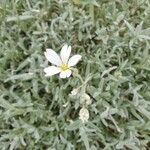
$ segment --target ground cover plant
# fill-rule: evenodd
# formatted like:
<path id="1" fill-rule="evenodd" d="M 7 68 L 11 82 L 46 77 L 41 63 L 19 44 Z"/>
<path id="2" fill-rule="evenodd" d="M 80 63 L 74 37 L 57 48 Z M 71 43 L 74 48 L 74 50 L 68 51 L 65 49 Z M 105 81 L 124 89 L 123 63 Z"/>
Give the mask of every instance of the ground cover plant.
<path id="1" fill-rule="evenodd" d="M 21 150 L 121 150 L 148 150 L 150 146 L 150 50 L 150 4 L 149 0 L 1 0 L 0 3 L 0 150 L 12 150 L 16 149 Z M 45 76 L 44 68 L 52 65 L 46 58 L 44 54 L 47 48 L 52 48 L 58 55 L 65 44 L 71 45 L 71 56 L 78 54 L 82 57 L 73 69 L 70 77 L 64 78 L 60 78 L 59 74 L 55 75 L 49 77 Z M 66 65 L 61 68 L 66 69 Z"/>

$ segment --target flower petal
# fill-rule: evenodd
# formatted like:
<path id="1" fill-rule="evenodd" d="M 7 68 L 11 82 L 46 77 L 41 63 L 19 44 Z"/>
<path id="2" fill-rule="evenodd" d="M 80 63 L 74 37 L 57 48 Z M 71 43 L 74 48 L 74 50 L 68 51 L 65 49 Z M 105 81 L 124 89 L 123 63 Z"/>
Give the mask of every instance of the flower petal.
<path id="1" fill-rule="evenodd" d="M 67 71 L 62 71 L 60 74 L 60 78 L 65 78 L 70 77 L 71 73 L 72 73 L 70 69 L 65 70 Z"/>
<path id="2" fill-rule="evenodd" d="M 51 66 L 46 68 L 45 67 L 44 72 L 47 74 L 44 76 L 51 76 L 60 72 L 61 72 L 60 68 L 59 67 Z"/>
<path id="3" fill-rule="evenodd" d="M 62 62 L 60 58 L 56 52 L 54 50 L 50 49 L 46 49 L 46 52 L 44 52 L 45 56 L 47 59 L 49 61 L 53 64 L 59 66 L 63 63 Z"/>
<path id="4" fill-rule="evenodd" d="M 68 62 L 68 66 L 70 67 L 76 65 L 78 63 L 82 56 L 80 55 L 75 55 L 71 57 Z"/>
<path id="5" fill-rule="evenodd" d="M 68 61 L 71 51 L 71 46 L 68 46 L 66 43 L 62 48 L 60 54 L 61 59 L 64 64 L 66 64 Z"/>

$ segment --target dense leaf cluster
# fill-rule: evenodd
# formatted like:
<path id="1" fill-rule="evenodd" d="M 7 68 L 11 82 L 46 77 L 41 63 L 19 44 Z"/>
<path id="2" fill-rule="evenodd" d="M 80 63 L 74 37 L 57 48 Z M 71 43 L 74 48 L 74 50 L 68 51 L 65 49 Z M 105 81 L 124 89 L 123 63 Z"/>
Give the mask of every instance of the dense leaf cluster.
<path id="1" fill-rule="evenodd" d="M 93 150 L 121 150 L 148 150 L 150 145 L 150 50 L 150 4 L 149 0 L 11 0 L 1 0 L 0 3 L 0 98 L 0 150 L 24 149 L 29 150 Z M 48 63 L 43 54 L 46 48 L 53 48 L 58 53 L 65 42 L 72 46 L 72 54 L 77 53 L 82 55 L 82 60 L 77 66 L 79 73 L 82 78 L 82 82 L 76 77 L 72 77 L 62 80 L 57 75 L 47 79 L 44 75 L 43 68 L 47 67 Z M 80 99 L 70 96 L 71 91 L 79 86 L 85 90 L 92 100 L 92 104 L 88 106 L 88 109 L 90 117 L 88 122 L 84 124 L 79 120 Z"/>

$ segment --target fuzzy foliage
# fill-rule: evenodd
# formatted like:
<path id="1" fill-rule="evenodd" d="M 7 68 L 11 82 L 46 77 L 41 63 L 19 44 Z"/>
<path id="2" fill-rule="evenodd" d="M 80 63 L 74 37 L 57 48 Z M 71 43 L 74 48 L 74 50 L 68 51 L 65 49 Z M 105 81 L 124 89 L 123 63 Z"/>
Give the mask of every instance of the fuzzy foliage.
<path id="1" fill-rule="evenodd" d="M 148 150 L 150 145 L 150 46 L 150 5 L 149 0 L 11 0 L 1 0 L 0 3 L 0 103 L 0 150 L 24 149 L 29 150 L 90 150 L 129 150 Z M 49 65 L 44 56 L 44 52 L 46 48 L 51 48 L 59 52 L 64 43 L 69 43 L 72 47 L 72 54 L 78 54 L 82 55 L 82 60 L 77 66 L 78 72 L 82 78 L 82 83 L 78 78 L 73 76 L 68 79 L 60 79 L 57 75 L 49 78 L 45 77 L 43 69 Z M 81 106 L 79 98 L 70 96 L 71 91 L 80 86 L 82 90 L 81 95 L 85 92 L 90 96 L 92 103 L 88 106 L 89 116 L 89 121 L 84 124 L 79 120 L 79 113 Z"/>

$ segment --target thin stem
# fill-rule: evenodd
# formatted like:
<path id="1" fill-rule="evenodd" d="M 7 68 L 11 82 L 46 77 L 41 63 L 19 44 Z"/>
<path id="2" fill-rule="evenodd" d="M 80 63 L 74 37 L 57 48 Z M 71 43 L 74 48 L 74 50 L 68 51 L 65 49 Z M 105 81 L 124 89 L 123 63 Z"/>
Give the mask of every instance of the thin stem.
<path id="1" fill-rule="evenodd" d="M 89 8 L 89 12 L 93 23 L 94 25 L 94 5 L 90 5 Z"/>

